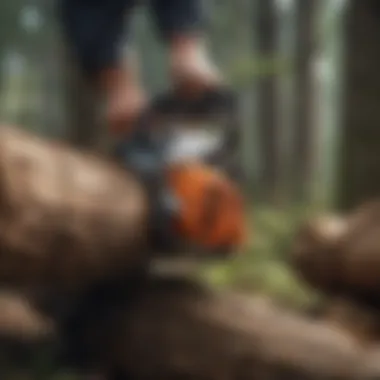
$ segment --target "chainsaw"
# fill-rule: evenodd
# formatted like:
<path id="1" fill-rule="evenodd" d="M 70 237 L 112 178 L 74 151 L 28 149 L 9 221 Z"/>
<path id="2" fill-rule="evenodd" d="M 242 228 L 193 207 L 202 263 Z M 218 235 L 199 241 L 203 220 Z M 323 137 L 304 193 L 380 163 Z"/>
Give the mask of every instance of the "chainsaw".
<path id="1" fill-rule="evenodd" d="M 241 186 L 242 182 L 242 172 L 240 168 L 239 143 L 239 117 L 237 96 L 229 92 L 217 91 L 207 93 L 202 98 L 192 102 L 182 100 L 171 93 L 162 94 L 153 99 L 149 108 L 139 120 L 132 135 L 117 145 L 115 151 L 117 160 L 142 181 L 147 189 L 151 203 L 150 228 L 150 241 L 152 250 L 161 254 L 185 253 L 209 255 L 228 255 L 239 247 L 243 241 L 245 227 Z"/>

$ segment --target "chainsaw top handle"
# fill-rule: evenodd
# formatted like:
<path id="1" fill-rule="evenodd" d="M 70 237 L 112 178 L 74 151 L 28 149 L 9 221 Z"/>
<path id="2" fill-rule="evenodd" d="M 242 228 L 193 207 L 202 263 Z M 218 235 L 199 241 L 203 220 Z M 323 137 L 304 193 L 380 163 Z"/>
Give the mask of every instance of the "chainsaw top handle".
<path id="1" fill-rule="evenodd" d="M 236 130 L 238 115 L 238 96 L 231 91 L 223 89 L 216 89 L 205 92 L 202 96 L 192 99 L 185 99 L 180 97 L 175 93 L 170 91 L 157 95 L 151 100 L 150 104 L 137 121 L 134 130 L 138 133 L 150 135 L 155 132 L 151 130 L 159 126 L 164 128 L 174 122 L 192 122 L 195 129 L 198 123 L 220 121 L 228 134 Z"/>

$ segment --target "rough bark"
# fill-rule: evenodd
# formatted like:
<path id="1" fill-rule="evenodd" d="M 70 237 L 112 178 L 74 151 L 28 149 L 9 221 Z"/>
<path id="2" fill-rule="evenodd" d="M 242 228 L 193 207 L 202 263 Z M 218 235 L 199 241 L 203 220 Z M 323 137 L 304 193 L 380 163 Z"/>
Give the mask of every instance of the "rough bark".
<path id="1" fill-rule="evenodd" d="M 277 187 L 279 179 L 279 152 L 278 139 L 279 135 L 277 130 L 278 126 L 276 118 L 277 105 L 276 98 L 276 80 L 274 76 L 264 76 L 258 78 L 258 119 L 260 142 L 259 146 L 262 153 L 263 160 L 262 173 L 260 180 L 260 186 L 263 197 L 270 201 L 276 200 L 277 192 Z M 255 17 L 257 17 L 257 48 L 260 59 L 267 60 L 275 62 L 277 46 L 276 41 L 276 13 L 275 2 L 271 0 L 260 0 L 257 5 Z"/>
<path id="2" fill-rule="evenodd" d="M 122 168 L 111 162 L 89 154 L 80 152 L 61 144 L 49 142 L 15 128 L 2 127 L 0 133 L 0 281 L 15 285 L 30 285 L 69 290 L 77 290 L 105 276 L 115 275 L 134 267 L 143 257 L 147 231 L 148 203 L 144 189 L 135 177 Z"/>
<path id="3" fill-rule="evenodd" d="M 120 296 L 120 286 L 109 292 L 116 295 L 113 300 L 104 295 L 93 296 L 86 305 L 87 317 L 75 321 L 81 336 L 72 336 L 75 347 L 91 347 L 87 351 L 90 367 L 104 369 L 121 379 L 197 379 L 208 380 L 231 379 L 314 379 L 374 379 L 379 374 L 376 362 L 378 355 L 375 348 L 360 345 L 353 336 L 335 326 L 313 321 L 278 308 L 263 299 L 254 299 L 237 294 L 219 293 L 185 280 L 152 279 L 135 284 L 129 296 Z"/>
<path id="4" fill-rule="evenodd" d="M 313 55 L 316 44 L 315 37 L 315 11 L 318 2 L 311 0 L 306 1 L 302 0 L 298 0 L 295 4 L 296 8 L 296 41 L 294 66 L 295 104 L 294 146 L 292 167 L 293 169 L 293 177 L 292 181 L 295 199 L 304 201 L 308 198 L 311 183 L 314 163 L 314 144 L 315 138 L 314 134 L 313 93 L 313 78 L 312 71 Z"/>
<path id="5" fill-rule="evenodd" d="M 348 2 L 346 18 L 344 23 L 345 65 L 343 69 L 344 77 L 344 93 L 343 134 L 341 143 L 342 153 L 341 157 L 339 189 L 337 198 L 342 208 L 347 209 L 373 197 L 378 196 L 380 192 L 379 162 L 380 116 L 380 110 L 378 104 L 380 93 L 380 78 L 379 74 L 380 58 L 380 23 L 378 2 L 371 0 L 353 0 Z"/>
<path id="6" fill-rule="evenodd" d="M 380 255 L 379 234 L 380 228 L 379 224 L 380 202 L 371 202 L 344 216 L 329 216 L 318 218 L 304 224 L 300 229 L 295 239 L 292 254 L 293 264 L 304 279 L 317 289 L 329 294 L 341 294 L 358 300 L 362 303 L 370 303 L 379 306 L 380 276 L 379 259 Z"/>
<path id="7" fill-rule="evenodd" d="M 380 352 L 376 339 L 360 340 L 358 335 L 349 333 L 352 326 L 341 324 L 337 312 L 329 323 L 309 319 L 278 307 L 266 299 L 216 291 L 189 280 L 153 277 L 145 278 L 136 276 L 136 280 L 103 284 L 93 290 L 72 307 L 73 314 L 65 322 L 57 317 L 56 331 L 71 357 L 65 356 L 85 373 L 103 374 L 110 380 L 140 379 L 237 380 L 295 379 L 300 380 L 375 380 L 380 374 L 379 362 Z M 20 341 L 29 344 L 31 337 L 39 341 L 51 327 L 51 320 L 39 313 L 21 298 L 7 294 L 5 300 L 0 297 L 1 304 L 6 306 L 0 309 L 0 336 L 10 323 L 5 316 L 9 307 L 21 311 L 18 317 L 20 331 L 28 331 L 28 338 Z M 364 314 L 356 320 L 362 324 Z M 20 340 L 20 333 L 13 338 Z M 35 329 L 42 324 L 47 327 Z"/>

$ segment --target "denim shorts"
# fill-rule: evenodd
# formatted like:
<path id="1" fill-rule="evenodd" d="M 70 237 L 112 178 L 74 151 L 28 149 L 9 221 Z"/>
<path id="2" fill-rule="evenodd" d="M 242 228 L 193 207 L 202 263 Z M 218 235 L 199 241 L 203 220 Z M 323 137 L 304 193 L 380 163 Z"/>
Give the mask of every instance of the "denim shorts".
<path id="1" fill-rule="evenodd" d="M 97 72 L 105 68 L 114 67 L 118 62 L 121 51 L 120 46 L 122 41 L 129 38 L 130 32 L 129 28 L 138 0 L 59 0 L 59 18 L 68 47 L 86 72 Z M 199 31 L 203 28 L 205 21 L 205 16 L 203 0 L 148 0 L 148 7 L 158 31 L 164 40 L 170 39 L 171 35 L 179 33 L 190 33 Z"/>

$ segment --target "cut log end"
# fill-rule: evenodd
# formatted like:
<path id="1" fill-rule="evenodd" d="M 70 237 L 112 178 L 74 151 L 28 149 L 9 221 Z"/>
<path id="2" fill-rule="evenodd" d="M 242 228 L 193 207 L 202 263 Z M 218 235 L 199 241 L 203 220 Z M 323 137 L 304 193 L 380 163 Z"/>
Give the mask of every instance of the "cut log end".
<path id="1" fill-rule="evenodd" d="M 336 249 L 338 243 L 347 230 L 347 221 L 341 217 L 332 215 L 326 215 L 305 223 L 300 228 L 295 237 L 294 243 L 291 252 L 291 260 L 294 267 L 300 276 L 313 286 L 315 286 L 320 289 L 327 289 L 335 283 L 336 269 L 334 265 L 338 253 Z"/>

